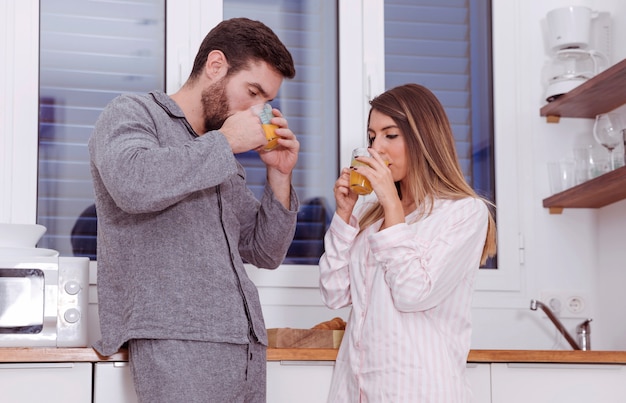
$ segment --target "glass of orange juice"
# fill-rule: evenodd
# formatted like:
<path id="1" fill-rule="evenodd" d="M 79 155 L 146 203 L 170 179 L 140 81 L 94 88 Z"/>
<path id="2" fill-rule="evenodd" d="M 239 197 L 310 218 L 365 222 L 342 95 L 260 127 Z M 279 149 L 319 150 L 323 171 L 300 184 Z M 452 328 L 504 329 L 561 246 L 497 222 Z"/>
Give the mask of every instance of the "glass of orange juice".
<path id="1" fill-rule="evenodd" d="M 270 123 L 273 116 L 271 104 L 265 104 L 261 105 L 255 105 L 252 110 L 259 115 L 266 138 L 268 142 L 264 149 L 264 150 L 268 151 L 272 150 L 278 146 L 278 140 L 279 136 L 276 135 L 275 130 L 278 126 Z"/>
<path id="2" fill-rule="evenodd" d="M 371 193 L 373 189 L 372 189 L 370 181 L 366 177 L 359 173 L 354 170 L 351 170 L 350 175 L 350 187 L 352 191 L 359 195 L 366 195 Z M 364 162 L 358 161 L 356 157 L 361 156 L 365 156 L 370 157 L 370 155 L 367 148 L 363 147 L 355 148 L 352 153 L 351 163 L 351 167 L 355 167 L 367 165 Z"/>

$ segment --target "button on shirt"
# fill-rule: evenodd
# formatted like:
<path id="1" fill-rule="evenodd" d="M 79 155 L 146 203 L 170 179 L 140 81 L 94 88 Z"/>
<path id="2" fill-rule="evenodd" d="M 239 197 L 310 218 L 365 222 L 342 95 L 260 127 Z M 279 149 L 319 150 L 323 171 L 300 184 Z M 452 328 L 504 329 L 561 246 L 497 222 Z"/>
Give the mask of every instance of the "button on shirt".
<path id="1" fill-rule="evenodd" d="M 358 206 L 348 225 L 335 214 L 325 238 L 325 253 L 320 260 L 320 284 L 323 301 L 329 308 L 336 309 L 351 305 L 352 309 L 337 359 L 328 402 L 411 403 L 434 402 L 469 402 L 471 393 L 465 377 L 465 368 L 471 340 L 471 299 L 488 227 L 488 208 L 481 199 L 466 198 L 459 200 L 437 200 L 431 213 L 419 219 L 417 212 L 409 213 L 405 222 L 379 231 L 382 220 L 371 225 L 358 235 L 358 211 L 363 212 L 368 203 Z"/>

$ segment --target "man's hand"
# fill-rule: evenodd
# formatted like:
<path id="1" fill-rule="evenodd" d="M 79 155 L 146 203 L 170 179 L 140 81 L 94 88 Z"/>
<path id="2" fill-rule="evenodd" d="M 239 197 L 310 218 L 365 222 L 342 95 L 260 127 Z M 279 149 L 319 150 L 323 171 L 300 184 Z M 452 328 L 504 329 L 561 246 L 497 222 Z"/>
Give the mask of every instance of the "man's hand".
<path id="1" fill-rule="evenodd" d="M 295 135 L 288 126 L 287 120 L 283 117 L 281 112 L 277 109 L 273 109 L 274 117 L 270 122 L 278 126 L 275 132 L 279 137 L 277 147 L 270 151 L 263 150 L 264 144 L 257 149 L 263 162 L 267 165 L 268 169 L 272 168 L 285 175 L 290 175 L 297 162 L 300 144 Z"/>
<path id="2" fill-rule="evenodd" d="M 246 152 L 264 146 L 267 142 L 265 135 L 258 116 L 248 109 L 243 111 L 237 112 L 227 118 L 222 126 L 219 130 L 225 137 L 230 145 L 234 154 Z"/>

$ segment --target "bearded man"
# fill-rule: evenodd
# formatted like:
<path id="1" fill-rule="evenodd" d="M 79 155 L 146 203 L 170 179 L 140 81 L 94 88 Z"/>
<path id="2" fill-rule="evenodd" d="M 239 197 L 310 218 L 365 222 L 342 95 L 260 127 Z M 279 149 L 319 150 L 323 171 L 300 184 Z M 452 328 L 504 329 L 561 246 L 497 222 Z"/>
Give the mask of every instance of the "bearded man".
<path id="1" fill-rule="evenodd" d="M 97 121 L 89 145 L 98 219 L 97 258 L 99 317 L 102 337 L 93 347 L 105 357 L 117 352 L 126 342 L 135 389 L 139 402 L 265 402 L 267 336 L 257 290 L 245 272 L 243 260 L 259 268 L 275 269 L 283 261 L 295 231 L 298 200 L 291 183 L 300 145 L 281 112 L 274 108 L 271 123 L 277 125 L 278 147 L 269 152 L 263 149 L 267 142 L 261 123 L 251 107 L 274 100 L 284 79 L 296 76 L 291 54 L 270 28 L 257 21 L 238 18 L 221 22 L 203 39 L 187 82 L 171 96 L 159 91 L 120 95 L 107 106 Z M 235 154 L 256 150 L 266 166 L 267 180 L 262 199 L 258 201 L 246 185 L 244 168 L 235 160 Z"/>

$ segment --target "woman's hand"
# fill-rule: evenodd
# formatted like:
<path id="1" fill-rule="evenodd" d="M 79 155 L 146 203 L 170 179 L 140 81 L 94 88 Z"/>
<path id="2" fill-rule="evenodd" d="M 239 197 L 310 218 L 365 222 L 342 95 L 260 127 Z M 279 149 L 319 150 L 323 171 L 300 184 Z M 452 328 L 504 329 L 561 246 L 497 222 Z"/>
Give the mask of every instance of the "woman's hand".
<path id="1" fill-rule="evenodd" d="M 396 187 L 392 175 L 391 171 L 388 167 L 388 164 L 376 150 L 369 148 L 368 150 L 370 153 L 371 157 L 363 156 L 359 156 L 358 160 L 368 165 L 367 166 L 361 165 L 352 169 L 362 174 L 370 181 L 373 190 L 376 194 L 379 201 L 383 206 L 386 200 L 398 199 Z"/>
<path id="2" fill-rule="evenodd" d="M 351 191 L 350 186 L 350 176 L 351 168 L 343 168 L 339 177 L 336 181 L 333 189 L 336 203 L 336 214 L 340 217 L 348 224 L 354 207 L 358 198 L 357 194 Z"/>
<path id="3" fill-rule="evenodd" d="M 366 177 L 370 182 L 373 190 L 376 194 L 378 200 L 385 212 L 385 219 L 382 229 L 404 221 L 404 212 L 392 174 L 387 163 L 377 151 L 370 147 L 369 150 L 371 157 L 359 157 L 359 160 L 367 164 L 367 166 L 360 165 L 354 169 Z"/>

